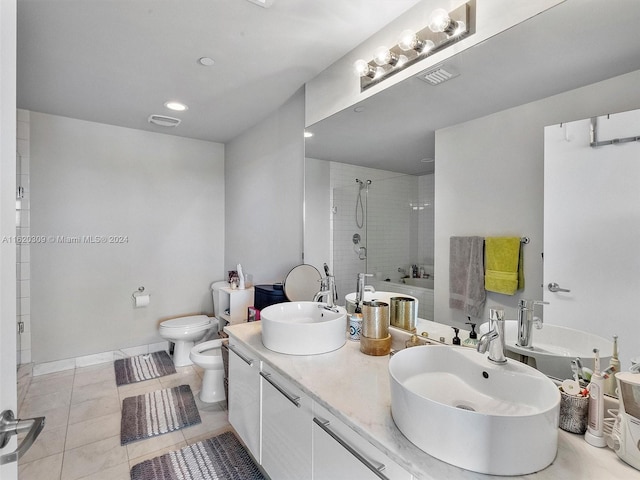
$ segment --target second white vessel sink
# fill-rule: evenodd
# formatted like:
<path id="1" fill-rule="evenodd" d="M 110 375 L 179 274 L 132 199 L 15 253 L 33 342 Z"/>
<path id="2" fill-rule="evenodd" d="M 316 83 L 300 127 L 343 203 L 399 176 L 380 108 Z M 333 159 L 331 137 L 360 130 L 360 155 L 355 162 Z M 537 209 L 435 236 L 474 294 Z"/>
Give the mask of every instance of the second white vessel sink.
<path id="1" fill-rule="evenodd" d="M 335 311 L 329 310 L 324 308 L 326 304 L 317 302 L 287 302 L 269 306 L 261 310 L 261 320 L 262 340 L 265 347 L 275 352 L 296 355 L 312 355 L 326 353 L 341 348 L 346 342 L 346 330 L 347 322 L 345 309 L 341 307 L 334 307 Z"/>
<path id="2" fill-rule="evenodd" d="M 572 378 L 571 361 L 577 357 L 581 358 L 584 367 L 594 369 L 594 348 L 598 348 L 603 368 L 609 365 L 613 349 L 613 343 L 599 336 L 579 330 L 545 323 L 541 329 L 532 328 L 532 348 L 521 347 L 517 343 L 517 321 L 510 320 L 505 322 L 505 348 L 513 353 L 534 358 L 536 363 L 536 368 L 547 375 L 560 379 Z M 488 323 L 480 325 L 480 333 L 487 332 Z"/>
<path id="3" fill-rule="evenodd" d="M 539 371 L 513 360 L 501 365 L 496 365 L 474 350 L 463 347 L 435 346 L 420 346 L 402 350 L 390 359 L 389 366 L 391 385 L 391 410 L 394 421 L 401 432 L 415 445 L 428 454 L 453 465 L 480 473 L 498 475 L 523 475 L 542 470 L 553 462 L 557 453 L 560 394 L 555 384 Z"/>

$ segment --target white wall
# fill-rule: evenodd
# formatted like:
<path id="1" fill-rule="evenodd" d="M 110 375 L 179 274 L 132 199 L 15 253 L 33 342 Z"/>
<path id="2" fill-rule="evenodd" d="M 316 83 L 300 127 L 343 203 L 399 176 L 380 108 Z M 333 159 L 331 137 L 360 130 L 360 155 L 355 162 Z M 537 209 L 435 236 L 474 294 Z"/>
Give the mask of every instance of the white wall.
<path id="1" fill-rule="evenodd" d="M 241 263 L 244 271 L 253 276 L 254 283 L 261 284 L 282 281 L 290 269 L 302 262 L 304 146 L 304 92 L 301 88 L 286 103 L 270 116 L 226 145 L 225 175 L 226 197 L 226 215 L 225 270 L 235 270 L 236 264 Z"/>
<path id="2" fill-rule="evenodd" d="M 435 321 L 453 324 L 464 322 L 466 318 L 459 312 L 448 308 L 449 272 L 449 237 L 456 235 L 520 235 L 530 237 L 532 243 L 524 246 L 526 286 L 524 290 L 512 297 L 488 292 L 484 320 L 488 318 L 486 310 L 491 304 L 505 305 L 507 318 L 514 319 L 518 298 L 542 299 L 543 265 L 541 256 L 543 245 L 543 208 L 544 126 L 640 107 L 640 70 L 631 73 L 444 129 L 436 132 L 435 217 L 435 256 L 436 266 L 435 289 Z"/>
<path id="3" fill-rule="evenodd" d="M 209 284 L 223 276 L 224 224 L 224 145 L 78 120 L 31 112 L 31 234 L 54 238 L 31 246 L 31 308 L 33 361 L 37 363 L 79 356 L 161 341 L 157 333 L 158 323 L 166 318 L 199 313 L 213 313 Z M 125 243 L 65 243 L 55 240 L 55 236 L 125 236 Z M 131 294 L 142 285 L 152 297 L 149 308 L 133 309 Z"/>
<path id="4" fill-rule="evenodd" d="M 1 0 L 0 5 L 0 235 L 15 236 L 16 221 L 15 214 L 16 133 L 16 0 Z M 15 267 L 16 257 L 16 247 L 14 242 L 0 242 L 0 340 L 0 404 L 3 410 L 10 409 L 17 413 L 16 376 L 16 271 Z M 0 466 L 0 478 L 17 479 L 17 462 Z M 14 436 L 3 450 L 3 454 L 15 450 L 18 441 Z"/>

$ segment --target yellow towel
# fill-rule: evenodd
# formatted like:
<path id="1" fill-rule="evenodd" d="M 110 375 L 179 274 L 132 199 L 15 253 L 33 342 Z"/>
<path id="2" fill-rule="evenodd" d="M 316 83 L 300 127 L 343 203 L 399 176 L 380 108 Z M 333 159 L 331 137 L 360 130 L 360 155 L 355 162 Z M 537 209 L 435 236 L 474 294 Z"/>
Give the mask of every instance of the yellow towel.
<path id="1" fill-rule="evenodd" d="M 510 295 L 514 295 L 517 290 L 524 288 L 524 278 L 522 253 L 520 237 L 487 237 L 485 240 L 485 290 Z"/>

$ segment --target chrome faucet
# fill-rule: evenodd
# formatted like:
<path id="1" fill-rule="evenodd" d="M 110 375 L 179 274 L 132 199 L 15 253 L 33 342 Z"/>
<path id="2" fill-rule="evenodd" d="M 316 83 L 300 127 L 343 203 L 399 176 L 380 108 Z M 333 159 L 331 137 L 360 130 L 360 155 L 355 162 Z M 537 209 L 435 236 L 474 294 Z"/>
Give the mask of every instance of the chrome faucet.
<path id="1" fill-rule="evenodd" d="M 504 353 L 505 343 L 504 328 L 505 324 L 504 317 L 504 309 L 495 307 L 490 309 L 489 322 L 490 331 L 481 336 L 477 345 L 477 351 L 482 354 L 489 350 L 488 359 L 492 362 L 499 364 L 503 364 L 507 362 Z"/>
<path id="2" fill-rule="evenodd" d="M 372 277 L 373 274 L 362 273 L 358 273 L 357 282 L 356 297 L 355 302 L 356 300 L 356 305 L 360 305 L 363 300 L 365 291 L 375 292 L 375 289 L 369 285 L 365 285 L 365 277 Z"/>
<path id="3" fill-rule="evenodd" d="M 329 309 L 333 309 L 335 306 L 334 300 L 335 288 L 335 279 L 333 275 L 327 275 L 326 277 L 320 280 L 320 291 L 316 293 L 313 299 L 313 302 L 320 302 L 323 298 Z"/>
<path id="4" fill-rule="evenodd" d="M 539 305 L 547 304 L 550 302 L 546 302 L 534 300 L 529 300 L 519 299 L 517 314 L 518 336 L 517 345 L 523 347 L 532 349 L 532 337 L 531 330 L 534 323 L 538 329 L 542 329 L 542 319 L 534 316 L 534 306 Z"/>

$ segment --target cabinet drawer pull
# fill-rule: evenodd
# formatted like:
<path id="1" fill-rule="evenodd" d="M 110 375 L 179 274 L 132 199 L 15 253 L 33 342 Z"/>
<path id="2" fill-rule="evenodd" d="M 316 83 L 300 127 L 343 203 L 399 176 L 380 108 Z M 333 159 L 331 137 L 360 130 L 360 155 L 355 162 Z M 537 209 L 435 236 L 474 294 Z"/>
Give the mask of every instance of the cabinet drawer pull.
<path id="1" fill-rule="evenodd" d="M 375 474 L 375 475 L 384 480 L 389 480 L 389 478 L 381 472 L 386 468 L 384 464 L 369 460 L 335 432 L 330 427 L 330 421 L 314 417 L 313 420 L 316 424 L 350 453 Z"/>
<path id="2" fill-rule="evenodd" d="M 228 348 L 232 351 L 246 363 L 251 366 L 253 365 L 254 361 L 254 360 L 247 357 L 241 353 L 235 345 L 228 345 Z"/>
<path id="3" fill-rule="evenodd" d="M 283 395 L 291 402 L 297 407 L 300 408 L 301 404 L 300 403 L 300 397 L 292 394 L 286 391 L 282 386 L 278 385 L 275 381 L 270 378 L 271 374 L 270 373 L 260 372 L 260 375 Z"/>

